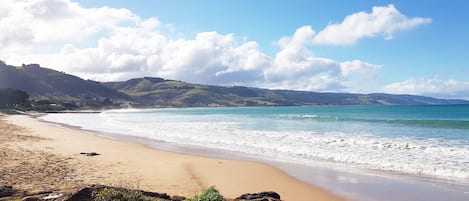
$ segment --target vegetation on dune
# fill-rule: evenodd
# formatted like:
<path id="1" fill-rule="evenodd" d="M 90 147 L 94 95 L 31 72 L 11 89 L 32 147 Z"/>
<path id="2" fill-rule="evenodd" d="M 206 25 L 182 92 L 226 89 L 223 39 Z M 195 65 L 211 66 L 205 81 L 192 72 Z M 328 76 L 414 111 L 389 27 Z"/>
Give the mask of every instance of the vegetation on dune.
<path id="1" fill-rule="evenodd" d="M 186 200 L 187 201 L 223 201 L 225 200 L 221 194 L 219 192 L 214 186 L 212 186 L 204 190 L 199 194 L 194 196 L 193 197 Z"/>
<path id="2" fill-rule="evenodd" d="M 93 200 L 96 201 L 162 201 L 165 199 L 156 198 L 144 195 L 141 191 L 135 190 L 121 189 L 109 188 L 105 188 L 101 190 L 93 193 Z M 212 186 L 202 191 L 199 195 L 195 195 L 191 198 L 184 200 L 187 201 L 223 201 L 225 200 L 218 190 L 213 186 Z"/>
<path id="3" fill-rule="evenodd" d="M 93 200 L 96 201 L 161 201 L 161 199 L 149 197 L 144 195 L 140 191 L 134 190 L 130 190 L 124 189 L 120 190 L 112 188 L 104 188 L 103 190 L 96 192 L 98 193 L 93 194 Z"/>

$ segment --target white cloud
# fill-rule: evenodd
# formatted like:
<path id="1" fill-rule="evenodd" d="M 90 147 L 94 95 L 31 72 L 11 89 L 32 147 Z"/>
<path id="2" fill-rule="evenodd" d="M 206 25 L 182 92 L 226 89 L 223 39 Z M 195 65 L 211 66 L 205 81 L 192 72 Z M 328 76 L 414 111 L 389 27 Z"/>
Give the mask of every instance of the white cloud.
<path id="1" fill-rule="evenodd" d="M 279 42 L 282 48 L 276 55 L 271 68 L 267 69 L 266 73 L 267 79 L 276 80 L 282 78 L 294 78 L 300 76 L 308 76 L 322 73 L 335 74 L 340 71 L 340 67 L 337 62 L 329 59 L 315 57 L 311 51 L 306 47 L 311 44 L 314 32 L 310 26 L 303 26 L 296 30 L 291 38 L 282 38 Z"/>
<path id="2" fill-rule="evenodd" d="M 333 91 L 361 89 L 363 85 L 369 85 L 369 79 L 362 79 L 361 75 L 372 75 L 380 66 L 358 60 L 346 61 L 339 61 L 314 55 L 310 48 L 316 38 L 316 33 L 309 25 L 298 28 L 292 36 L 282 37 L 278 42 L 280 50 L 273 58 L 262 52 L 256 42 L 238 38 L 233 34 L 223 34 L 216 32 L 200 32 L 193 38 L 173 38 L 178 34 L 155 18 L 144 19 L 126 9 L 117 9 L 108 7 L 94 8 L 86 8 L 68 0 L 27 0 L 23 1 L 5 0 L 0 5 L 0 58 L 11 64 L 36 63 L 80 76 L 84 78 L 105 81 L 125 80 L 133 77 L 153 76 L 206 84 L 239 85 L 300 90 Z M 404 28 L 391 28 L 391 32 Z"/>
<path id="3" fill-rule="evenodd" d="M 383 90 L 388 93 L 404 94 L 421 95 L 444 98 L 461 98 L 469 100 L 469 82 L 462 82 L 454 80 L 445 80 L 437 78 L 413 78 L 400 82 L 392 83 L 385 86 Z"/>
<path id="4" fill-rule="evenodd" d="M 371 13 L 361 12 L 355 13 L 348 16 L 339 24 L 330 24 L 323 30 L 318 33 L 314 39 L 314 43 L 321 44 L 344 45 L 348 45 L 356 43 L 360 39 L 366 37 L 373 37 L 381 35 L 385 37 L 385 39 L 391 39 L 394 33 L 400 31 L 407 30 L 420 25 L 430 23 L 432 19 L 418 17 L 410 19 L 401 13 L 392 4 L 384 7 L 373 7 L 372 12 Z"/>
<path id="5" fill-rule="evenodd" d="M 371 64 L 358 60 L 342 62 L 335 61 L 327 58 L 316 57 L 308 47 L 312 43 L 315 32 L 310 26 L 303 26 L 296 30 L 292 37 L 284 37 L 279 40 L 278 43 L 282 49 L 276 55 L 271 66 L 264 71 L 266 79 L 265 86 L 271 88 L 290 88 L 321 91 L 337 91 L 351 87 L 349 80 L 352 75 L 363 73 L 368 74 L 378 69 L 378 65 Z"/>
<path id="6" fill-rule="evenodd" d="M 350 61 L 342 62 L 340 65 L 340 71 L 343 76 L 347 76 L 358 73 L 367 73 L 372 72 L 380 68 L 381 66 L 364 62 L 357 60 L 352 60 L 354 61 Z"/>
<path id="7" fill-rule="evenodd" d="M 0 18 L 0 41 L 9 41 L 6 45 L 12 44 L 16 45 L 20 44 L 24 46 L 35 50 L 42 46 L 41 50 L 47 50 L 54 45 L 60 45 L 66 42 L 75 41 L 83 42 L 88 38 L 120 31 L 127 25 L 138 27 L 144 26 L 150 21 L 155 21 L 155 19 L 141 20 L 139 16 L 126 9 L 118 9 L 106 7 L 89 9 L 83 8 L 77 3 L 71 2 L 68 0 L 27 0 L 23 1 L 7 0 L 3 0 L 0 10 L 8 10 L 3 18 Z"/>

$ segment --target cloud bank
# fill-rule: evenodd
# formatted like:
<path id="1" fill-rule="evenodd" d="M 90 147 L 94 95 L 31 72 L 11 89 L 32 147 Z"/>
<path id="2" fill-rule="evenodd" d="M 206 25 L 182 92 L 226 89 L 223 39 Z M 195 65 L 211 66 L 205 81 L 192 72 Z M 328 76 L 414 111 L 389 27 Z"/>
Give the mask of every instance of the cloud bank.
<path id="1" fill-rule="evenodd" d="M 392 83 L 384 87 L 384 91 L 388 93 L 404 94 L 423 95 L 442 98 L 460 98 L 464 99 L 469 100 L 469 82 L 460 82 L 453 80 L 446 80 L 438 78 L 412 78 L 404 81 Z"/>
<path id="2" fill-rule="evenodd" d="M 317 33 L 311 26 L 301 26 L 289 36 L 284 36 L 278 40 L 280 49 L 273 57 L 261 51 L 257 42 L 237 38 L 235 34 L 223 34 L 216 32 L 200 32 L 193 38 L 180 38 L 170 25 L 162 23 L 156 18 L 142 18 L 129 10 L 108 7 L 94 8 L 85 8 L 69 0 L 26 0 L 22 1 L 6 0 L 0 4 L 0 59 L 16 65 L 23 63 L 35 63 L 86 78 L 102 81 L 113 81 L 144 76 L 153 76 L 205 84 L 240 85 L 285 89 L 324 91 L 353 91 L 360 88 L 365 88 L 370 83 L 368 77 L 382 66 L 357 59 L 349 61 L 337 61 L 333 59 L 315 56 L 310 47 L 316 44 L 345 45 L 353 44 L 362 38 L 381 36 L 389 40 L 395 32 L 407 30 L 432 21 L 427 18 L 409 18 L 402 14 L 392 5 L 381 7 L 374 7 L 371 13 L 360 12 L 349 15 L 339 24 L 332 24 Z M 396 83 L 385 89 L 389 91 L 406 88 Z"/>

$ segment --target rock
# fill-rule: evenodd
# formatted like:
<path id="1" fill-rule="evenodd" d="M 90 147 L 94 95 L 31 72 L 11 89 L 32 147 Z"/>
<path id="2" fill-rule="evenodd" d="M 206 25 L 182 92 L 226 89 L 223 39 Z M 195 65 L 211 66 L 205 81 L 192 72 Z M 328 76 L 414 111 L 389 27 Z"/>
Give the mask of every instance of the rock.
<path id="1" fill-rule="evenodd" d="M 155 198 L 166 199 L 166 200 L 170 200 L 171 198 L 168 194 L 164 193 L 146 192 L 148 191 L 140 191 L 143 195 Z"/>
<path id="2" fill-rule="evenodd" d="M 240 201 L 244 200 L 259 201 L 278 201 L 280 200 L 280 196 L 278 193 L 271 191 L 267 191 L 269 192 L 262 192 L 250 194 L 244 194 L 235 199 L 235 200 Z"/>
<path id="3" fill-rule="evenodd" d="M 70 196 L 71 197 L 65 200 L 68 201 L 92 201 L 93 192 L 96 192 L 102 190 L 106 188 L 109 188 L 117 190 L 128 190 L 130 189 L 119 188 L 101 185 L 93 185 L 89 187 L 87 187 L 82 189 Z M 138 191 L 140 192 L 144 195 L 150 197 L 158 199 L 156 200 L 167 201 L 181 201 L 185 200 L 185 197 L 177 196 L 169 196 L 169 195 L 165 193 L 161 193 L 142 191 Z"/>
<path id="4" fill-rule="evenodd" d="M 91 153 L 87 153 L 86 156 L 95 156 L 100 155 L 100 154 L 93 152 L 89 152 Z"/>
<path id="5" fill-rule="evenodd" d="M 93 152 L 80 152 L 80 154 L 88 156 L 96 156 L 101 154 L 94 152 Z"/>
<path id="6" fill-rule="evenodd" d="M 13 188 L 13 186 L 0 186 L 0 198 L 4 197 L 8 197 L 13 195 L 15 192 Z"/>
<path id="7" fill-rule="evenodd" d="M 84 188 L 73 194 L 67 201 L 88 201 L 92 200 L 92 195 L 93 191 L 97 190 L 101 190 L 105 188 L 105 186 L 99 185 L 92 185 L 92 186 Z"/>
<path id="8" fill-rule="evenodd" d="M 42 196 L 53 193 L 53 191 L 51 190 L 40 190 L 42 191 L 38 191 L 26 192 L 23 194 L 26 196 L 35 196 L 42 195 Z"/>
<path id="9" fill-rule="evenodd" d="M 174 195 L 176 196 L 171 196 L 170 200 L 175 201 L 182 201 L 186 200 L 186 197 L 180 196 Z"/>
<path id="10" fill-rule="evenodd" d="M 24 201 L 40 201 L 41 199 L 37 197 L 25 197 L 21 200 Z"/>

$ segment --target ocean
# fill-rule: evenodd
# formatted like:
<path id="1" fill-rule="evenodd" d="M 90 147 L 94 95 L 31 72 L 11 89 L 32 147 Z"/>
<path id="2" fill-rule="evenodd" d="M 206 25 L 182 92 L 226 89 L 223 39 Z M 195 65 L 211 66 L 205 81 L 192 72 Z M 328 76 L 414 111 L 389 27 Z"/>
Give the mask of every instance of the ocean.
<path id="1" fill-rule="evenodd" d="M 173 143 L 184 146 L 193 146 L 239 153 L 273 160 L 306 165 L 338 166 L 350 168 L 406 174 L 469 183 L 469 105 L 449 105 L 447 106 L 351 106 L 281 107 L 210 108 L 158 109 L 129 109 L 111 110 L 99 113 L 65 113 L 49 114 L 41 117 L 43 120 L 75 126 L 85 129 L 107 133 L 115 133 Z"/>

